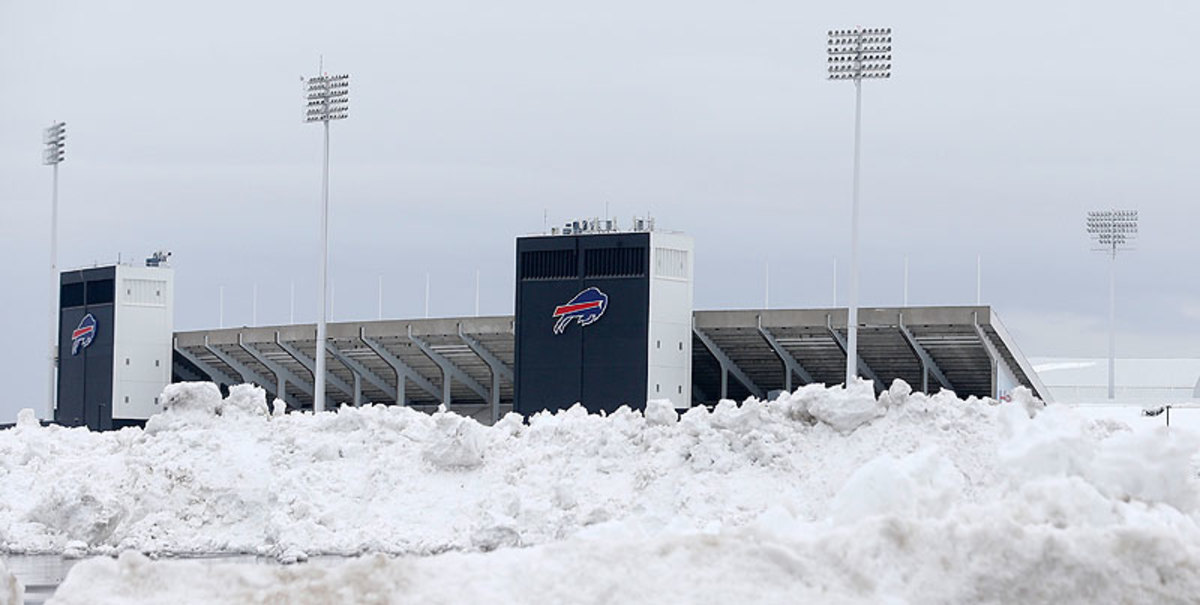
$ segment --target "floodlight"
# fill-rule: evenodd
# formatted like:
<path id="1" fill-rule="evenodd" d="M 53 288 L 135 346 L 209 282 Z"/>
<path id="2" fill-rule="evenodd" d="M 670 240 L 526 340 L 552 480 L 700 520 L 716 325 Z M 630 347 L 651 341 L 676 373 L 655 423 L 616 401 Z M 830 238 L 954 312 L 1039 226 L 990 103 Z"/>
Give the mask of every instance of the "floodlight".
<path id="1" fill-rule="evenodd" d="M 58 316 L 59 278 L 57 268 L 58 202 L 58 166 L 65 158 L 65 145 L 66 133 L 65 122 L 55 122 L 43 131 L 43 142 L 45 146 L 43 150 L 42 163 L 53 167 L 52 184 L 50 251 L 51 292 L 50 317 L 49 362 L 48 397 L 45 418 L 49 419 L 54 417 L 55 404 L 56 374 L 58 363 L 58 336 L 57 332 Z"/>
<path id="2" fill-rule="evenodd" d="M 65 147 L 66 131 L 64 122 L 58 122 L 45 129 L 43 135 L 43 140 L 45 147 L 43 154 L 43 165 L 56 165 L 65 159 Z"/>
<path id="3" fill-rule="evenodd" d="M 851 273 L 848 318 L 847 358 L 845 378 L 847 389 L 858 374 L 857 351 L 858 307 L 858 232 L 861 124 L 861 81 L 865 79 L 890 79 L 892 60 L 892 37 L 890 28 L 829 30 L 827 45 L 827 79 L 832 80 L 852 80 L 855 84 L 855 135 L 853 189 L 851 221 Z"/>
<path id="4" fill-rule="evenodd" d="M 316 365 L 314 371 L 314 412 L 324 411 L 325 405 L 327 310 L 326 297 L 328 290 L 328 238 L 329 122 L 348 118 L 349 74 L 332 75 L 323 74 L 306 79 L 304 123 L 321 122 L 324 127 L 324 149 L 320 249 L 319 309 L 314 357 Z"/>
<path id="5" fill-rule="evenodd" d="M 1138 210 L 1096 210 L 1086 212 L 1085 230 L 1094 242 L 1093 251 L 1102 252 L 1109 256 L 1110 305 L 1109 312 L 1109 361 L 1108 396 L 1110 400 L 1115 398 L 1115 262 L 1118 251 L 1134 250 L 1130 245 L 1138 236 Z"/>

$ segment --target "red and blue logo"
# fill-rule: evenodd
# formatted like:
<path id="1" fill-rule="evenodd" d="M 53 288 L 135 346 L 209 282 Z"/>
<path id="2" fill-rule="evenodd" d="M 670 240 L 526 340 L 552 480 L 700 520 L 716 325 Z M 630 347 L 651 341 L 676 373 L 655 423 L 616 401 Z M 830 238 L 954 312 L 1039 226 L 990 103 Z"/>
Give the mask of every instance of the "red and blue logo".
<path id="1" fill-rule="evenodd" d="M 556 320 L 553 330 L 555 334 L 562 334 L 566 328 L 573 320 L 577 320 L 580 326 L 587 326 L 599 320 L 605 312 L 608 302 L 608 296 L 595 287 L 589 287 L 579 293 L 564 305 L 556 306 L 553 316 Z"/>
<path id="2" fill-rule="evenodd" d="M 79 325 L 72 333 L 72 356 L 76 355 L 83 349 L 89 346 L 93 341 L 97 331 L 97 323 L 92 314 L 88 313 L 82 319 Z"/>

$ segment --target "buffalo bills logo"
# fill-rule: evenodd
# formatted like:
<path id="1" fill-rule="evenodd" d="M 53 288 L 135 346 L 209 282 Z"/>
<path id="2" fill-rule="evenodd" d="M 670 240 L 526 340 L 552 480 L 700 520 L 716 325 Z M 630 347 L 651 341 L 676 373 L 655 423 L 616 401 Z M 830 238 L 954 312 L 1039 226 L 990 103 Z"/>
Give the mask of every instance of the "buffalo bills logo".
<path id="1" fill-rule="evenodd" d="M 87 347 L 92 343 L 97 331 L 97 323 L 93 315 L 89 313 L 83 317 L 79 325 L 72 333 L 72 356 L 76 355 L 83 349 Z"/>
<path id="2" fill-rule="evenodd" d="M 579 325 L 587 326 L 597 321 L 605 312 L 608 302 L 608 296 L 595 287 L 589 287 L 578 294 L 567 303 L 563 305 L 556 306 L 553 317 L 557 320 L 553 330 L 555 334 L 562 334 L 567 326 L 574 320 L 578 320 Z"/>

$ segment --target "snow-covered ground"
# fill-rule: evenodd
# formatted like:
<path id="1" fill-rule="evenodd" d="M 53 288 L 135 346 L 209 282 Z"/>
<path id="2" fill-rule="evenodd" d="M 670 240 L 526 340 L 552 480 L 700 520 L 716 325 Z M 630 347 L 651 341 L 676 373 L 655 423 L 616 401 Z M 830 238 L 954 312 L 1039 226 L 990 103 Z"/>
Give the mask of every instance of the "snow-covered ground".
<path id="1" fill-rule="evenodd" d="M 1043 406 L 1021 390 L 1010 404 L 913 394 L 900 382 L 876 399 L 865 382 L 849 390 L 808 385 L 775 401 L 724 402 L 713 411 L 698 407 L 679 417 L 667 404 L 651 403 L 645 414 L 622 411 L 604 418 L 576 409 L 523 421 L 511 415 L 492 428 L 446 412 L 430 416 L 399 407 L 344 408 L 336 413 L 272 415 L 260 389 L 240 386 L 224 401 L 211 385 L 173 385 L 164 396 L 169 410 L 140 430 L 99 433 L 37 425 L 29 413 L 0 437 L 0 545 L 6 551 L 108 555 L 75 564 L 53 603 L 215 602 L 734 602 L 1193 602 L 1200 589 L 1200 502 L 1195 473 L 1200 436 L 1182 427 L 1094 418 L 1070 406 Z M 282 566 L 151 560 L 138 552 L 154 555 L 247 551 L 293 562 L 317 554 L 368 555 L 344 561 Z M 0 570 L 0 605 L 6 591 Z"/>

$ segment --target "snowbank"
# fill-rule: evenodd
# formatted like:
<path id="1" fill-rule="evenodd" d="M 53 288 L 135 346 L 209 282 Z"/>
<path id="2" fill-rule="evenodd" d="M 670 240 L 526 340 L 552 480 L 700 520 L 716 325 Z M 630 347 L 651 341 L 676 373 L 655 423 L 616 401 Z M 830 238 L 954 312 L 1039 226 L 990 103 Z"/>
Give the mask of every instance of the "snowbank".
<path id="1" fill-rule="evenodd" d="M 775 402 L 723 402 L 712 411 L 697 407 L 680 416 L 661 401 L 649 406 L 646 416 L 623 409 L 608 417 L 590 416 L 581 408 L 533 417 L 528 424 L 512 414 L 491 428 L 451 413 L 428 415 L 404 408 L 372 406 L 323 414 L 268 415 L 264 391 L 252 386 L 235 387 L 225 400 L 210 383 L 172 384 L 164 393 L 165 412 L 152 418 L 145 428 L 105 433 L 25 424 L 0 434 L 0 481 L 9 488 L 0 493 L 0 547 L 11 552 L 114 553 L 129 549 L 152 553 L 252 552 L 294 561 L 310 554 L 423 553 L 539 544 L 569 536 L 590 525 L 625 518 L 650 519 L 659 524 L 693 529 L 744 524 L 771 506 L 783 505 L 803 519 L 821 518 L 829 500 L 856 469 L 882 454 L 904 455 L 929 446 L 955 453 L 956 472 L 970 478 L 964 496 L 973 499 L 999 488 L 993 478 L 996 431 L 987 406 L 944 396 L 910 395 L 903 385 L 877 401 L 864 383 L 849 391 L 809 385 Z"/>
<path id="2" fill-rule="evenodd" d="M 338 593 L 338 600 L 371 601 L 370 595 L 434 602 L 482 600 L 486 596 L 521 602 L 698 599 L 712 602 L 735 599 L 948 602 L 1046 600 L 1171 602 L 1196 593 L 1200 562 L 1195 456 L 1200 439 L 1191 433 L 1158 427 L 1134 431 L 1119 423 L 1091 421 L 1062 406 L 1045 407 L 1021 393 L 1011 404 L 916 393 L 898 382 L 877 399 L 862 383 L 846 389 L 807 386 L 770 402 L 747 400 L 677 413 L 656 402 L 644 414 L 621 410 L 608 417 L 590 416 L 580 408 L 523 420 L 511 414 L 491 428 L 450 413 L 427 415 L 403 408 L 372 406 L 322 414 L 270 415 L 262 389 L 238 388 L 226 400 L 204 385 L 175 385 L 167 411 L 139 429 L 105 433 L 22 424 L 0 437 L 0 547 L 23 552 L 259 553 L 292 562 L 316 554 L 394 553 L 407 556 L 311 566 L 215 566 L 202 575 L 188 562 L 150 562 L 134 554 L 79 563 L 59 592 L 61 602 L 122 602 L 134 585 L 164 601 L 244 601 L 251 592 L 293 603 Z"/>
<path id="3" fill-rule="evenodd" d="M 1200 590 L 1200 556 L 1195 533 L 1176 535 L 1164 527 L 1148 530 L 1081 523 L 1058 527 L 1048 523 L 1015 523 L 1005 508 L 1020 507 L 1021 497 L 1014 497 L 939 519 L 922 520 L 898 515 L 877 516 L 849 526 L 801 523 L 783 511 L 770 511 L 748 526 L 711 533 L 663 534 L 645 537 L 629 526 L 610 527 L 600 536 L 577 535 L 566 540 L 530 548 L 391 559 L 378 554 L 342 563 L 283 566 L 217 564 L 188 561 L 153 562 L 134 552 L 79 563 L 52 601 L 58 605 L 121 605 L 139 603 L 264 603 L 321 604 L 333 602 L 373 603 L 800 603 L 1192 603 Z"/>
<path id="4" fill-rule="evenodd" d="M 20 605 L 23 601 L 24 587 L 13 574 L 10 573 L 2 561 L 0 561 L 0 605 Z"/>

